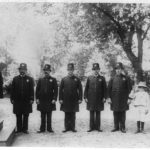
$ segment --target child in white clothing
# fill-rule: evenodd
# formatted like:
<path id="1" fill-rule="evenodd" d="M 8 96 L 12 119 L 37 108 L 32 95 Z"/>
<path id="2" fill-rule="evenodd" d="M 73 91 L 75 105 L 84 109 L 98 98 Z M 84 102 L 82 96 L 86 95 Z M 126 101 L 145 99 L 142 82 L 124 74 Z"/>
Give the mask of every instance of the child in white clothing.
<path id="1" fill-rule="evenodd" d="M 138 133 L 143 132 L 144 134 L 144 125 L 146 116 L 148 113 L 148 108 L 149 102 L 150 98 L 149 100 L 149 95 L 146 91 L 147 86 L 146 86 L 145 82 L 140 82 L 138 85 L 138 91 L 136 92 L 130 92 L 132 93 L 128 96 L 133 99 L 133 103 L 136 110 L 137 122 L 137 129 L 136 133 Z"/>

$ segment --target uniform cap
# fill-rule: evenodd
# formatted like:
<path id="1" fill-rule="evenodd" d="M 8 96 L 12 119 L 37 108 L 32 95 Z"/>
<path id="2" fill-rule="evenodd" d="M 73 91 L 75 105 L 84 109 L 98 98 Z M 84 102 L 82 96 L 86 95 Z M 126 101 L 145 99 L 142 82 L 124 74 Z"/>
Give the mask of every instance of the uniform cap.
<path id="1" fill-rule="evenodd" d="M 51 71 L 51 65 L 47 64 L 45 64 L 43 70 L 46 71 Z"/>
<path id="2" fill-rule="evenodd" d="M 124 69 L 123 64 L 120 62 L 118 62 L 115 67 L 115 69 Z"/>
<path id="3" fill-rule="evenodd" d="M 69 63 L 67 67 L 67 70 L 74 70 L 74 64 L 73 63 Z"/>
<path id="4" fill-rule="evenodd" d="M 21 63 L 18 69 L 27 70 L 27 64 L 23 63 Z"/>
<path id="5" fill-rule="evenodd" d="M 92 70 L 99 70 L 100 68 L 98 63 L 93 63 L 93 67 Z"/>

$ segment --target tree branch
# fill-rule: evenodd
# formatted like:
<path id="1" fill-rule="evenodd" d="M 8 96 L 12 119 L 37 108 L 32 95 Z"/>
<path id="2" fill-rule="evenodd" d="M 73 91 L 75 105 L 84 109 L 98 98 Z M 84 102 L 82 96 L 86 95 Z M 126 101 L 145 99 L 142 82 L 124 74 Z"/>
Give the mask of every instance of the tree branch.
<path id="1" fill-rule="evenodd" d="M 118 24 L 120 23 L 116 21 L 112 15 L 109 14 L 111 13 L 109 13 L 103 9 L 101 8 L 99 8 L 101 12 L 102 12 L 107 16 L 115 23 L 118 28 L 118 29 L 122 29 L 120 24 Z"/>
<path id="2" fill-rule="evenodd" d="M 149 24 L 144 34 L 143 35 L 142 40 L 144 40 L 150 27 L 150 24 Z"/>
<path id="3" fill-rule="evenodd" d="M 113 16 L 105 10 L 103 8 L 99 7 L 98 7 L 95 5 L 93 5 L 94 8 L 98 10 L 100 11 L 98 12 L 103 12 L 106 16 L 110 18 L 110 20 L 114 22 L 114 23 L 117 27 L 117 32 L 121 39 L 121 40 L 123 44 L 124 35 L 124 31 L 119 22 L 115 20 Z"/>
<path id="4" fill-rule="evenodd" d="M 127 56 L 132 63 L 135 62 L 139 61 L 138 60 L 138 59 L 132 51 L 131 48 L 131 46 L 126 46 L 128 45 L 125 46 L 124 44 L 123 49 L 124 49 Z"/>

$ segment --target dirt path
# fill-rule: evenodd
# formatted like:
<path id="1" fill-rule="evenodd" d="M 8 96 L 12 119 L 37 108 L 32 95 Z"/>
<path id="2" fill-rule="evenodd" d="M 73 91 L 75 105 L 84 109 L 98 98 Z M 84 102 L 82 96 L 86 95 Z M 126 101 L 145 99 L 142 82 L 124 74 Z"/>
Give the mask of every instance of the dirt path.
<path id="1" fill-rule="evenodd" d="M 113 148 L 111 147 L 123 148 L 123 147 L 127 148 L 138 147 L 136 148 L 145 147 L 150 147 L 150 141 L 149 143 L 150 135 L 150 113 L 147 117 L 147 122 L 145 128 L 146 134 L 134 134 L 136 127 L 135 116 L 133 107 L 131 107 L 130 111 L 127 112 L 127 120 L 126 122 L 127 132 L 128 133 L 124 134 L 120 132 L 112 133 L 110 131 L 113 127 L 113 120 L 112 113 L 110 110 L 108 105 L 105 106 L 105 111 L 102 112 L 102 128 L 104 132 L 103 133 L 99 133 L 95 131 L 91 133 L 87 133 L 88 128 L 89 124 L 89 114 L 87 110 L 86 112 L 86 107 L 84 101 L 80 107 L 80 111 L 81 112 L 77 113 L 76 120 L 76 128 L 78 132 L 76 133 L 69 132 L 67 133 L 61 133 L 64 128 L 64 122 L 63 120 L 64 116 L 63 112 L 59 111 L 59 104 L 57 104 L 57 109 L 58 110 L 53 113 L 53 121 L 52 125 L 55 132 L 56 133 L 45 133 L 39 134 L 35 132 L 39 129 L 40 123 L 40 113 L 36 110 L 36 106 L 34 103 L 34 107 L 33 112 L 30 116 L 29 121 L 29 130 L 30 134 L 29 135 L 21 134 L 17 136 L 16 137 L 12 146 L 18 147 L 20 146 L 25 147 L 23 146 L 45 147 L 49 146 L 50 147 L 101 147 L 106 147 Z M 3 113 L 0 113 L 4 115 L 7 110 L 7 118 L 11 119 L 14 124 L 15 122 L 15 118 L 13 114 L 11 113 L 12 111 L 12 106 L 7 99 L 1 101 L 1 105 L 0 107 Z M 4 107 L 1 106 L 3 105 Z"/>

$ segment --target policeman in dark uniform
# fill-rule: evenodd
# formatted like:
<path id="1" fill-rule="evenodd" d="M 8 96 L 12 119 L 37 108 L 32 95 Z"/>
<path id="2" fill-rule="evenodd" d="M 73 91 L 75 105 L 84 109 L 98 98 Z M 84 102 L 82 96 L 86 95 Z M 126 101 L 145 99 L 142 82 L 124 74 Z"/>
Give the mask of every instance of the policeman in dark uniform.
<path id="1" fill-rule="evenodd" d="M 51 123 L 52 111 L 56 110 L 56 104 L 58 92 L 58 88 L 56 79 L 51 76 L 50 77 L 51 67 L 49 64 L 45 64 L 43 71 L 44 71 L 44 77 L 39 79 L 37 84 L 36 91 L 36 98 L 37 108 L 41 113 L 41 123 L 40 130 L 37 132 L 40 133 L 45 132 L 46 126 L 46 121 L 47 123 L 47 131 L 50 132 L 55 132 L 52 129 Z M 46 120 L 47 118 L 47 122 Z"/>
<path id="2" fill-rule="evenodd" d="M 94 75 L 89 76 L 86 83 L 84 94 L 84 98 L 87 104 L 87 110 L 91 111 L 90 112 L 90 130 L 89 128 L 88 132 L 94 131 L 92 130 L 98 130 L 96 131 L 102 132 L 101 128 L 100 130 L 100 125 L 101 111 L 104 110 L 104 103 L 106 99 L 106 82 L 104 77 L 99 74 L 100 70 L 99 64 L 94 62 L 92 70 L 94 71 Z"/>
<path id="3" fill-rule="evenodd" d="M 124 69 L 123 64 L 119 62 L 119 64 L 118 62 L 115 68 L 116 70 L 116 75 L 112 78 L 110 80 L 108 86 L 108 101 L 111 105 L 111 110 L 113 111 L 114 119 L 114 130 L 113 128 L 112 132 L 118 131 L 120 128 L 121 132 L 126 133 L 125 127 L 126 113 L 126 112 L 129 108 L 129 104 L 128 97 L 130 92 L 132 88 L 130 80 L 130 78 L 123 73 L 122 73 Z"/>
<path id="4" fill-rule="evenodd" d="M 23 132 L 27 134 L 28 134 L 28 121 L 29 113 L 33 112 L 32 111 L 32 105 L 34 101 L 34 83 L 33 78 L 29 77 L 31 76 L 26 75 L 27 71 L 27 65 L 25 63 L 21 63 L 19 69 L 18 67 L 20 75 L 17 76 L 13 78 L 11 90 L 11 95 L 10 99 L 12 104 L 13 104 L 13 111 L 15 115 L 16 113 L 16 119 L 17 129 L 16 133 Z"/>
<path id="5" fill-rule="evenodd" d="M 3 79 L 1 71 L 0 74 L 0 98 L 3 98 Z"/>
<path id="6" fill-rule="evenodd" d="M 74 74 L 74 65 L 73 63 L 69 63 L 68 66 L 67 71 L 68 69 L 68 75 L 61 80 L 61 82 L 59 92 L 59 101 L 61 105 L 61 110 L 65 112 L 65 130 L 63 132 L 71 131 L 76 132 L 75 128 L 75 124 L 76 112 L 80 111 L 79 110 L 79 105 L 82 101 L 82 87 L 81 82 L 78 77 L 77 78 Z"/>

